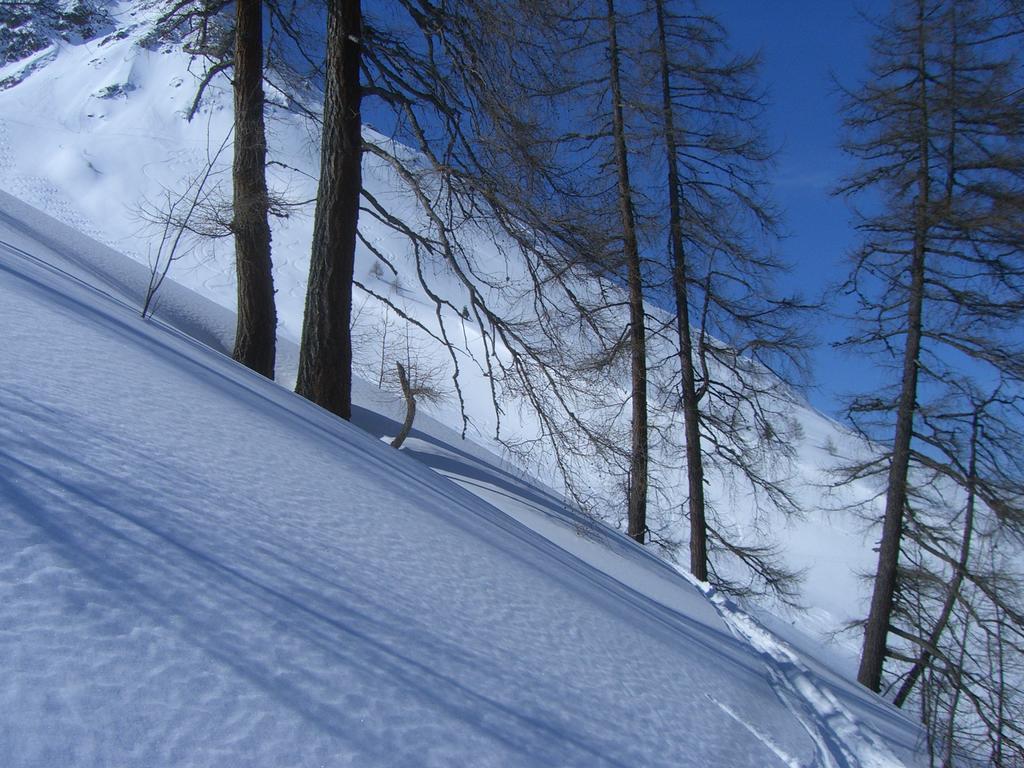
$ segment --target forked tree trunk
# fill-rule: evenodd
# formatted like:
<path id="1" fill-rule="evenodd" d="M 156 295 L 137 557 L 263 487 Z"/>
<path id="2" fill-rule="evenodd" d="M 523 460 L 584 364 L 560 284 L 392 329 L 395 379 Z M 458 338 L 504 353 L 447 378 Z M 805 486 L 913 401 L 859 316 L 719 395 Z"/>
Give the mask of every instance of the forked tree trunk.
<path id="1" fill-rule="evenodd" d="M 395 448 L 400 448 L 410 433 L 413 425 L 416 413 L 416 405 L 415 396 L 405 368 L 400 362 L 396 362 L 396 367 L 399 378 L 400 385 L 406 402 L 406 414 L 402 425 L 399 432 L 392 441 L 391 446 Z"/>
<path id="2" fill-rule="evenodd" d="M 327 55 L 321 169 L 314 223 L 314 230 L 296 392 L 345 419 L 351 417 L 352 351 L 350 327 L 354 262 L 361 183 L 361 91 L 359 77 L 361 50 L 361 9 L 359 0 L 328 0 Z"/>
<path id="3" fill-rule="evenodd" d="M 662 83 L 663 121 L 668 177 L 671 252 L 673 273 L 673 287 L 676 306 L 684 423 L 688 485 L 688 507 L 690 522 L 690 569 L 693 576 L 702 581 L 708 581 L 707 533 L 704 492 L 704 475 L 700 429 L 699 399 L 695 377 L 694 354 L 689 316 L 689 300 L 687 282 L 686 255 L 684 250 L 680 198 L 682 192 L 679 180 L 673 104 L 665 24 L 664 0 L 656 0 L 655 6 L 658 26 L 658 41 Z"/>
<path id="4" fill-rule="evenodd" d="M 620 61 L 614 0 L 607 0 L 607 21 L 609 41 L 610 79 L 612 102 L 612 121 L 624 257 L 626 263 L 630 317 L 629 335 L 631 355 L 631 396 L 632 406 L 630 476 L 628 506 L 628 535 L 643 544 L 645 538 L 648 477 L 648 430 L 646 350 L 642 276 L 631 190 L 620 78 Z"/>
<path id="5" fill-rule="evenodd" d="M 233 232 L 235 240 L 237 283 L 237 322 L 233 358 L 269 379 L 274 377 L 276 337 L 276 316 L 271 259 L 271 235 L 268 220 L 268 195 L 265 172 L 267 155 L 264 116 L 262 15 L 262 0 L 239 0 L 236 5 L 234 84 Z"/>
<path id="6" fill-rule="evenodd" d="M 918 371 L 922 333 L 922 313 L 925 285 L 925 268 L 930 194 L 929 155 L 929 120 L 923 2 L 918 2 L 917 75 L 919 82 L 917 111 L 919 120 L 916 217 L 911 256 L 909 292 L 907 298 L 906 333 L 900 396 L 898 403 L 891 461 L 887 483 L 886 503 L 878 563 L 858 674 L 858 682 L 872 690 L 879 692 L 897 580 L 898 563 L 907 495 L 908 476 L 914 416 L 917 404 Z"/>

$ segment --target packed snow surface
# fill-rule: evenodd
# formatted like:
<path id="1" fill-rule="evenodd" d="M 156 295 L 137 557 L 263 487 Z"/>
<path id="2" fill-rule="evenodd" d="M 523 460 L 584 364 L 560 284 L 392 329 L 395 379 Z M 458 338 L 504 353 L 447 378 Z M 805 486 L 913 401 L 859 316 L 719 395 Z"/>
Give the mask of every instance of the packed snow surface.
<path id="1" fill-rule="evenodd" d="M 141 272 L 120 261 L 99 279 L 137 286 L 154 254 L 157 228 L 145 220 L 182 191 L 183 179 L 199 175 L 206 163 L 231 136 L 231 91 L 226 76 L 213 79 L 199 114 L 185 120 L 203 65 L 172 44 L 156 50 L 141 44 L 161 4 L 107 3 L 118 32 L 80 40 L 58 40 L 29 58 L 0 67 L 0 188 L 139 261 Z M 786 404 L 803 433 L 794 439 L 793 491 L 808 513 L 804 518 L 759 520 L 750 495 L 726 473 L 709 471 L 707 497 L 740 536 L 762 544 L 760 529 L 769 529 L 783 541 L 787 566 L 807 574 L 798 599 L 808 610 L 785 617 L 821 639 L 867 613 L 867 583 L 858 576 L 875 568 L 877 531 L 845 512 L 826 511 L 876 496 L 876 488 L 830 489 L 827 473 L 837 453 L 852 456 L 861 446 L 832 421 L 797 403 Z M 170 277 L 227 310 L 207 309 L 217 336 L 188 316 L 191 303 L 181 305 L 173 287 L 165 286 L 157 296 L 161 311 L 176 311 L 178 326 L 209 345 L 229 350 L 235 298 L 232 243 L 228 237 L 185 250 L 172 266 Z M 279 338 L 277 377 L 286 386 L 294 377 L 301 328 L 312 223 L 310 205 L 273 220 L 273 254 Z M 408 242 L 369 216 L 361 217 L 360 234 L 399 267 L 399 274 L 376 273 L 377 259 L 362 245 L 357 252 L 357 277 L 436 335 L 435 307 L 417 288 Z M 304 121 L 273 106 L 272 92 L 268 123 L 271 157 L 278 163 L 268 170 L 270 187 L 286 200 L 307 200 L 315 196 L 318 152 L 315 131 Z M 495 450 L 496 416 L 491 400 L 491 383 L 480 364 L 480 329 L 451 316 L 461 363 L 461 383 L 472 439 Z M 400 341 L 409 326 L 358 289 L 355 298 L 356 362 L 360 373 L 376 382 L 394 363 L 383 351 L 381 334 Z M 383 164 L 370 155 L 364 159 L 364 184 L 397 212 L 416 222 L 415 205 Z M 580 467 L 578 480 L 600 503 L 598 511 L 614 522 L 620 503 L 623 478 L 596 467 Z M 504 437 L 536 436 L 537 421 L 521 403 L 505 403 L 502 421 Z M 440 378 L 448 392 L 445 401 L 420 408 L 453 428 L 461 428 L 461 409 L 446 371 Z M 684 489 L 687 481 L 671 445 L 667 455 L 655 453 L 654 458 L 675 468 L 657 470 L 656 483 L 667 489 Z M 673 519 L 667 535 L 685 543 L 689 532 L 677 506 L 652 498 L 652 516 Z M 478 246 L 482 274 L 505 274 L 509 269 L 493 245 L 481 237 Z M 858 632 L 839 635 L 835 656 L 849 674 L 860 646 Z M 230 142 L 212 180 L 215 197 L 230 200 Z M 551 485 L 559 485 L 553 457 L 540 450 L 529 469 Z M 457 281 L 437 273 L 435 288 L 459 308 L 466 300 Z M 426 345 L 431 364 L 446 365 L 446 354 Z M 367 128 L 367 140 L 387 141 Z M 441 471 L 450 457 L 434 461 Z M 412 441 L 409 449 L 429 454 Z"/>
<path id="2" fill-rule="evenodd" d="M 0 210 L 0 324 L 5 337 L 0 379 L 0 609 L 0 755 L 5 766 L 302 765 L 856 766 L 897 765 L 914 751 L 915 730 L 882 702 L 792 652 L 784 659 L 823 699 L 801 696 L 779 676 L 774 639 L 755 643 L 681 575 L 613 532 L 573 516 L 551 495 L 515 476 L 442 429 L 414 432 L 410 452 L 401 452 L 235 364 L 214 348 L 224 332 L 223 310 L 177 287 L 169 288 L 162 321 L 141 321 L 137 309 L 139 266 L 4 196 Z M 384 431 L 395 426 L 386 415 L 363 409 L 361 420 Z M 477 490 L 475 496 L 428 465 Z"/>
<path id="3" fill-rule="evenodd" d="M 725 600 L 709 601 L 701 589 L 627 539 L 565 510 L 559 501 L 437 425 L 414 432 L 409 451 L 400 451 L 237 365 L 216 349 L 225 325 L 224 310 L 174 285 L 159 321 L 138 317 L 139 266 L 2 194 L 0 201 L 0 326 L 4 334 L 0 397 L 0 762 L 6 766 L 346 766 L 891 766 L 914 763 L 918 731 L 892 708 L 783 642 Z M 382 434 L 397 427 L 388 414 L 363 406 L 359 418 Z"/>
<path id="4" fill-rule="evenodd" d="M 358 293 L 356 327 L 369 341 L 358 357 L 375 384 L 357 383 L 356 426 L 345 424 L 226 360 L 234 327 L 234 283 L 229 239 L 182 254 L 160 292 L 155 320 L 139 319 L 153 232 L 144 222 L 230 138 L 230 89 L 217 78 L 199 115 L 185 121 L 198 71 L 178 47 L 140 47 L 159 5 L 109 2 L 116 34 L 62 38 L 0 68 L 0 187 L 75 228 L 68 228 L 5 195 L 0 195 L 0 659 L 0 766 L 191 765 L 883 766 L 916 763 L 918 731 L 891 707 L 848 682 L 853 634 L 829 650 L 772 615 L 751 616 L 608 529 L 567 509 L 561 499 L 490 452 L 495 423 L 487 378 L 467 363 L 463 385 L 474 443 L 460 438 L 461 414 L 454 396 L 421 414 L 401 453 L 377 439 L 396 434 L 402 406 L 376 387 L 380 332 L 402 335 L 394 317 Z M 849 449 L 835 423 L 798 407 L 803 436 L 795 446 L 801 496 L 813 513 L 801 521 L 778 522 L 791 564 L 808 570 L 797 623 L 816 635 L 863 614 L 864 592 L 855 574 L 872 568 L 871 534 L 852 518 L 819 514 L 822 470 L 834 445 Z M 274 265 L 279 319 L 278 379 L 287 387 L 294 374 L 311 228 L 308 210 L 274 221 Z M 272 187 L 289 199 L 308 199 L 316 188 L 316 141 L 302 121 L 271 108 Z M 397 276 L 375 275 L 365 248 L 356 264 L 359 278 L 429 326 L 435 309 Z M 407 203 L 385 169 L 366 160 L 363 177 L 376 196 L 401 209 Z M 367 218 L 360 233 L 405 269 L 408 245 Z M 743 527 L 747 501 L 716 485 L 708 489 Z M 530 415 L 507 408 L 505 427 L 530 433 Z M 480 242 L 481 256 L 504 268 L 494 245 Z M 214 182 L 229 196 L 226 155 Z M 464 353 L 480 341 L 467 325 Z"/>

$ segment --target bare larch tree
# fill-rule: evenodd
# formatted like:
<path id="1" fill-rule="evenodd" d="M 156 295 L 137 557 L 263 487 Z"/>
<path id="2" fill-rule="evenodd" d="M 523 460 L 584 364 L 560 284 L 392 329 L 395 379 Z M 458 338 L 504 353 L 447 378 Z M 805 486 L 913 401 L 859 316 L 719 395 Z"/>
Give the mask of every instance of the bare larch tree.
<path id="1" fill-rule="evenodd" d="M 274 378 L 277 325 L 271 259 L 271 233 L 269 223 L 269 202 L 266 178 L 267 145 L 265 128 L 263 78 L 263 0 L 238 0 L 236 7 L 233 84 L 234 98 L 233 222 L 232 226 L 235 242 L 237 282 L 237 321 L 233 355 L 234 359 L 268 378 Z"/>
<path id="2" fill-rule="evenodd" d="M 346 420 L 351 417 L 352 347 L 350 328 L 353 277 L 361 188 L 362 134 L 360 68 L 362 45 L 362 16 L 360 0 L 330 0 L 327 4 L 327 43 L 320 179 L 318 189 L 296 392 Z"/>

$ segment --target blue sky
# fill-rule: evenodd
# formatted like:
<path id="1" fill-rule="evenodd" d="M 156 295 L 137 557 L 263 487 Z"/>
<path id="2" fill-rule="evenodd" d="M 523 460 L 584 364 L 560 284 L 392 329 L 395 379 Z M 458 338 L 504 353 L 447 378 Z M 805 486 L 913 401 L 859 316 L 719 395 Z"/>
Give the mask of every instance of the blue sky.
<path id="1" fill-rule="evenodd" d="M 740 0 L 707 0 L 703 6 L 726 26 L 737 52 L 762 51 L 763 58 L 762 78 L 769 91 L 768 123 L 773 145 L 779 148 L 774 188 L 775 198 L 784 211 L 786 238 L 779 246 L 780 254 L 794 266 L 791 283 L 810 297 L 821 293 L 829 283 L 846 273 L 844 258 L 856 241 L 851 212 L 845 200 L 831 196 L 831 190 L 852 164 L 839 148 L 842 124 L 833 76 L 848 87 L 864 79 L 872 28 L 861 13 L 878 16 L 890 6 L 884 0 Z M 808 394 L 813 405 L 832 415 L 838 408 L 837 393 L 873 385 L 870 365 L 829 348 L 829 343 L 843 336 L 846 328 L 838 321 L 822 323 L 817 332 L 822 346 L 814 354 L 816 388 Z"/>
<path id="2" fill-rule="evenodd" d="M 800 291 L 807 299 L 818 299 L 828 286 L 846 274 L 845 257 L 857 240 L 848 203 L 830 193 L 852 163 L 839 148 L 843 128 L 835 79 L 851 87 L 864 78 L 873 28 L 863 15 L 880 16 L 889 8 L 890 0 L 703 0 L 702 7 L 721 21 L 729 32 L 731 47 L 738 53 L 762 52 L 762 82 L 770 94 L 767 118 L 771 145 L 778 148 L 777 167 L 773 177 L 774 198 L 783 211 L 785 238 L 777 247 L 782 258 L 794 267 L 787 288 Z M 879 381 L 870 364 L 830 348 L 830 343 L 848 334 L 847 325 L 827 315 L 816 322 L 820 344 L 813 353 L 815 387 L 807 394 L 812 404 L 829 415 L 838 414 L 842 392 L 870 389 Z M 365 7 L 386 14 L 392 10 L 385 1 L 369 0 Z M 380 126 L 369 105 L 364 110 L 364 119 Z"/>

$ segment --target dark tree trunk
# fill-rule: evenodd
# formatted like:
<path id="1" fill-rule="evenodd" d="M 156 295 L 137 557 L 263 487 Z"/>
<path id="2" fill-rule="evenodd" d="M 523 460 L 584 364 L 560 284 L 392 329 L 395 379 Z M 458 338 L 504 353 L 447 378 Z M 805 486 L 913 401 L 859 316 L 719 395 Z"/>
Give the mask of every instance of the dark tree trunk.
<path id="1" fill-rule="evenodd" d="M 416 405 L 415 396 L 404 366 L 400 363 L 396 362 L 396 366 L 402 391 L 406 402 L 406 416 L 398 434 L 391 442 L 391 446 L 395 448 L 400 448 L 410 433 L 414 422 L 416 411 Z"/>
<path id="2" fill-rule="evenodd" d="M 858 674 L 858 682 L 874 691 L 880 691 L 883 666 L 897 580 L 898 562 L 906 503 L 913 424 L 917 403 L 918 370 L 922 335 L 922 313 L 925 285 L 925 269 L 930 193 L 929 145 L 926 55 L 924 33 L 925 23 L 923 6 L 919 2 L 918 21 L 918 71 L 919 87 L 917 111 L 919 136 L 917 184 L 918 194 L 915 207 L 915 223 L 910 268 L 910 283 L 907 301 L 906 334 L 900 395 L 898 403 L 892 454 L 887 483 L 886 504 L 877 570 Z"/>
<path id="3" fill-rule="evenodd" d="M 643 544 L 645 538 L 648 476 L 648 430 L 646 350 L 642 276 L 631 191 L 620 79 L 620 63 L 614 0 L 607 0 L 613 135 L 618 179 L 618 191 L 623 242 L 623 253 L 627 269 L 628 299 L 630 314 L 629 334 L 631 355 L 631 398 L 632 404 L 630 476 L 628 506 L 628 535 Z"/>
<path id="4" fill-rule="evenodd" d="M 352 350 L 350 329 L 352 286 L 361 183 L 361 91 L 359 77 L 361 50 L 361 9 L 359 0 L 328 0 L 327 57 L 321 166 L 296 392 L 345 419 L 351 416 Z"/>
<path id="5" fill-rule="evenodd" d="M 894 699 L 895 705 L 901 708 L 933 658 L 929 648 L 937 648 L 959 596 L 970 555 L 974 523 L 977 476 L 977 454 L 982 406 L 977 405 L 972 420 L 967 476 L 966 481 L 967 499 L 960 553 L 954 571 L 954 576 L 935 624 L 928 638 L 928 645 L 921 650 Z M 948 144 L 946 154 L 946 171 L 944 208 L 952 209 L 956 171 L 956 159 L 957 109 L 950 109 L 948 117 Z M 952 35 L 949 70 L 949 97 L 954 104 L 956 99 L 958 66 L 957 55 L 957 28 L 956 5 L 951 7 Z"/>
<path id="6" fill-rule="evenodd" d="M 233 231 L 235 239 L 237 282 L 237 323 L 233 358 L 269 379 L 274 377 L 276 337 L 276 316 L 271 259 L 271 235 L 268 220 L 268 196 L 265 172 L 267 152 L 264 119 L 262 7 L 261 0 L 239 0 L 236 5 L 234 88 L 235 123 L 233 177 Z"/>
<path id="7" fill-rule="evenodd" d="M 663 0 L 657 0 L 655 6 L 657 18 L 659 53 L 661 67 L 663 122 L 667 156 L 671 252 L 681 372 L 688 485 L 688 502 L 690 522 L 690 570 L 695 577 L 703 581 L 708 580 L 707 543 L 704 491 L 704 475 L 700 431 L 699 398 L 696 385 L 692 337 L 689 316 L 686 258 L 683 243 L 682 220 L 680 201 L 681 190 L 677 162 L 677 151 Z"/>

